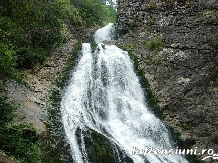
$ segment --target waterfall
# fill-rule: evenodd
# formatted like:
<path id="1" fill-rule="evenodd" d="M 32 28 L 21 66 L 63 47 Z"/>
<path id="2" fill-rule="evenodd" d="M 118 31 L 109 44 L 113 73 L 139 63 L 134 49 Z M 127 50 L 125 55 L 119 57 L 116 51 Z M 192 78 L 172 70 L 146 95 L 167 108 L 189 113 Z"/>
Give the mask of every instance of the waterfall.
<path id="1" fill-rule="evenodd" d="M 83 137 L 79 143 L 77 131 L 91 129 L 104 136 L 119 147 L 123 151 L 132 159 L 134 163 L 188 163 L 185 158 L 179 155 L 150 154 L 138 155 L 132 154 L 133 148 L 143 149 L 147 147 L 167 149 L 173 149 L 172 142 L 166 127 L 154 114 L 149 111 L 149 108 L 145 102 L 143 91 L 140 85 L 139 80 L 134 71 L 133 64 L 126 51 L 123 50 L 114 45 L 106 45 L 100 42 L 105 40 L 109 40 L 113 38 L 112 34 L 114 26 L 111 22 L 110 24 L 96 32 L 94 36 L 98 46 L 93 54 L 89 43 L 82 43 L 82 55 L 78 64 L 75 68 L 68 86 L 66 88 L 61 103 L 61 107 L 62 119 L 66 135 L 71 148 L 73 160 L 77 163 L 85 163 L 89 162 Z"/>

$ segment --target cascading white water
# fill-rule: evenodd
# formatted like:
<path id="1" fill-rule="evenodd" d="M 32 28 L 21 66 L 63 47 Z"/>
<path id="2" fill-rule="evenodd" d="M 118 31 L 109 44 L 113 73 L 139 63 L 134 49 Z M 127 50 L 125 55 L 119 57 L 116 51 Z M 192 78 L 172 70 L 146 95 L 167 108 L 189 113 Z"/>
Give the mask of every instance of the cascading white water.
<path id="1" fill-rule="evenodd" d="M 102 43 L 100 42 L 107 40 L 105 41 L 112 40 L 114 35 L 115 29 L 115 27 L 113 23 L 109 23 L 108 25 L 104 27 L 97 30 L 94 37 L 95 37 L 95 42 L 98 43 Z"/>
<path id="2" fill-rule="evenodd" d="M 114 45 L 105 45 L 101 43 L 104 40 L 110 40 L 110 31 L 114 28 L 113 24 L 110 24 L 105 27 L 97 31 L 95 35 L 95 40 L 98 44 L 95 53 L 91 53 L 91 48 L 89 43 L 84 43 L 82 46 L 82 56 L 75 70 L 63 96 L 61 103 L 61 109 L 63 122 L 65 130 L 72 152 L 72 156 L 76 163 L 86 163 L 88 162 L 85 145 L 78 145 L 76 133 L 77 129 L 84 130 L 88 128 L 94 130 L 103 135 L 118 145 L 120 149 L 124 150 L 127 155 L 136 163 L 142 163 L 146 161 L 152 163 L 187 163 L 186 159 L 178 155 L 164 155 L 146 154 L 145 156 L 141 155 L 132 155 L 133 146 L 142 149 L 147 147 L 169 149 L 173 148 L 171 142 L 168 132 L 164 124 L 150 112 L 145 102 L 144 95 L 138 79 L 134 71 L 133 65 L 127 53 Z"/>

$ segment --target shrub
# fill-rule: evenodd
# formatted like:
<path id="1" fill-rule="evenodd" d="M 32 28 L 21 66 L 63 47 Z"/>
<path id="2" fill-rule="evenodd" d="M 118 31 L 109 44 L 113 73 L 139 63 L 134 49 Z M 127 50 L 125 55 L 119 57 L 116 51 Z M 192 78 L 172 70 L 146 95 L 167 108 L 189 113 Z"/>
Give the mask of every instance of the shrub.
<path id="1" fill-rule="evenodd" d="M 161 37 L 156 37 L 151 40 L 147 42 L 146 41 L 146 46 L 149 50 L 154 51 L 159 51 L 163 50 L 163 43 Z"/>
<path id="2" fill-rule="evenodd" d="M 0 68 L 2 72 L 0 76 L 4 78 L 13 78 L 18 75 L 15 73 L 19 71 L 15 69 L 31 68 L 38 63 L 43 64 L 49 53 L 52 49 L 61 45 L 65 41 L 65 37 L 63 35 L 64 31 L 69 24 L 83 26 L 102 25 L 115 20 L 115 9 L 112 7 L 108 7 L 104 5 L 99 1 L 87 0 L 81 0 L 70 2 L 70 0 L 38 1 L 39 0 L 25 1 L 2 0 L 0 7 L 0 32 L 1 36 L 0 41 L 1 52 Z"/>
<path id="3" fill-rule="evenodd" d="M 2 150 L 14 157 L 22 162 L 35 163 L 40 163 L 41 161 L 42 155 L 40 146 L 37 142 L 36 133 L 35 129 L 30 125 L 26 124 L 14 125 L 11 124 L 11 120 L 12 121 L 14 116 L 13 113 L 16 109 L 16 107 L 14 107 L 15 104 L 8 102 L 6 97 L 0 97 L 0 150 Z"/>
<path id="4" fill-rule="evenodd" d="M 62 33 L 63 29 L 63 24 L 68 23 L 70 18 L 72 5 L 71 5 L 69 0 L 40 1 L 35 0 L 31 1 L 23 1 L 3 0 L 0 6 L 0 17 L 1 21 L 0 26 L 0 32 L 3 36 L 0 40 L 0 44 L 2 47 L 5 43 L 9 47 L 13 47 L 13 56 L 14 54 L 13 63 L 11 67 L 24 68 L 32 68 L 35 64 L 44 62 L 46 57 L 53 48 L 59 46 L 65 40 Z M 10 49 L 0 53 L 8 54 L 10 52 Z"/>

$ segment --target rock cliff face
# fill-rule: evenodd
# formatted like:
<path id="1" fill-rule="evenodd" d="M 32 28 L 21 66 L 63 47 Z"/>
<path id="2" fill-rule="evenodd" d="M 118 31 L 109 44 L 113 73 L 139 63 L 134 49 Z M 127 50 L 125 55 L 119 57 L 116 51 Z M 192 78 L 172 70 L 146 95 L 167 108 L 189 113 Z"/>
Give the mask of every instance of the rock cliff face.
<path id="1" fill-rule="evenodd" d="M 202 149 L 213 149 L 215 153 L 218 153 L 218 68 L 218 1 L 206 1 L 202 0 L 185 2 L 186 1 L 169 1 L 127 0 L 118 0 L 118 19 L 117 27 L 120 35 L 122 35 L 118 41 L 119 45 L 134 53 L 138 57 L 139 68 L 143 70 L 145 75 L 150 82 L 151 88 L 154 93 L 165 116 L 165 121 L 174 128 L 182 133 L 181 138 L 186 142 L 185 147 L 190 148 L 197 147 L 199 152 Z M 212 159 L 207 159 L 208 162 L 216 162 Z"/>

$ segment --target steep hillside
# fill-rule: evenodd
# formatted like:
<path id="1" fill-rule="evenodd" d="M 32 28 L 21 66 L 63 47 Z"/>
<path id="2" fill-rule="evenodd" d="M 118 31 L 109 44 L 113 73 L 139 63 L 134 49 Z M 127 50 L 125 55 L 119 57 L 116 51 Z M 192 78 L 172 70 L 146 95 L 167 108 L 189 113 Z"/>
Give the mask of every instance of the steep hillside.
<path id="1" fill-rule="evenodd" d="M 22 162 L 35 163 L 46 162 L 61 162 L 53 159 L 54 155 L 58 158 L 62 157 L 49 149 L 50 141 L 47 127 L 50 125 L 50 121 L 55 115 L 49 110 L 52 106 L 51 101 L 52 92 L 57 92 L 61 89 L 60 84 L 68 74 L 67 73 L 71 67 L 67 69 L 67 66 L 71 65 L 76 54 L 74 50 L 81 40 L 85 38 L 88 32 L 88 36 L 94 28 L 108 23 L 115 19 L 115 10 L 102 4 L 102 1 L 84 0 L 73 1 L 67 0 L 41 1 L 36 0 L 30 1 L 24 1 L 4 0 L 0 2 L 0 96 L 0 162 L 9 162 L 12 160 L 8 156 L 16 159 Z M 46 157 L 51 154 L 50 158 Z"/>

